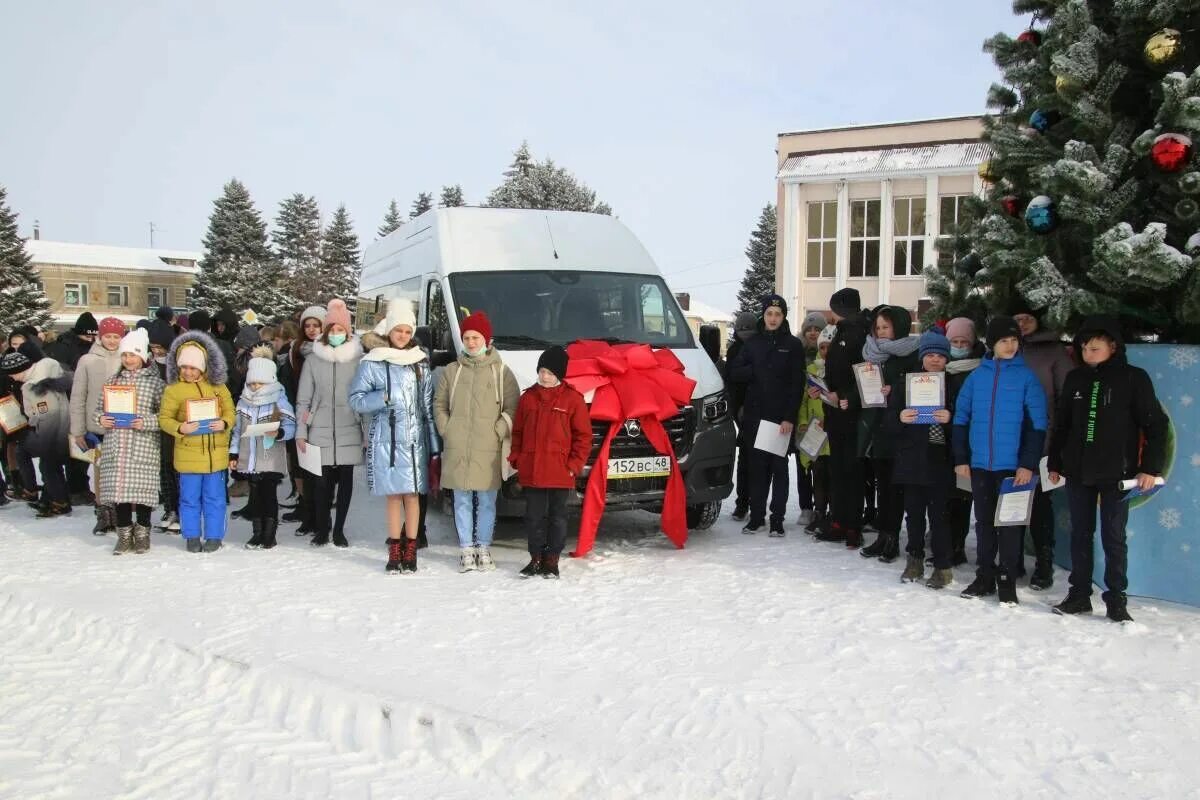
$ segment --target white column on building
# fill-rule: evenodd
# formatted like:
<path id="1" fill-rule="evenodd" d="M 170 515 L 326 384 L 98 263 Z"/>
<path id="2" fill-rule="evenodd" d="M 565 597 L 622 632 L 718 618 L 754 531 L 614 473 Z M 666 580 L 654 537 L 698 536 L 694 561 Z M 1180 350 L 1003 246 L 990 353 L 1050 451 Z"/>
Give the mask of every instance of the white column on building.
<path id="1" fill-rule="evenodd" d="M 892 264 L 894 257 L 894 209 L 892 183 L 890 179 L 883 179 L 880 183 L 880 258 L 878 283 L 879 287 L 878 304 L 890 303 L 890 286 L 892 274 Z"/>
<path id="2" fill-rule="evenodd" d="M 848 193 L 848 185 L 847 181 L 841 181 L 837 188 L 837 217 L 835 289 L 839 290 L 846 287 L 848 275 L 849 257 L 850 211 Z"/>
<path id="3" fill-rule="evenodd" d="M 973 177 L 973 191 L 976 196 L 982 197 L 985 191 L 985 185 L 983 179 L 976 173 Z"/>
<path id="4" fill-rule="evenodd" d="M 790 308 L 802 308 L 801 301 L 803 294 L 803 278 L 800 266 L 800 231 L 802 210 L 800 200 L 800 183 L 787 183 L 784 188 L 783 231 L 783 244 L 782 273 L 777 281 L 777 289 L 788 303 Z"/>
<path id="5" fill-rule="evenodd" d="M 939 177 L 935 174 L 926 177 L 926 208 L 924 250 L 926 263 L 922 266 L 936 265 L 937 261 L 936 243 L 940 227 Z M 925 296 L 924 289 L 921 296 Z"/>

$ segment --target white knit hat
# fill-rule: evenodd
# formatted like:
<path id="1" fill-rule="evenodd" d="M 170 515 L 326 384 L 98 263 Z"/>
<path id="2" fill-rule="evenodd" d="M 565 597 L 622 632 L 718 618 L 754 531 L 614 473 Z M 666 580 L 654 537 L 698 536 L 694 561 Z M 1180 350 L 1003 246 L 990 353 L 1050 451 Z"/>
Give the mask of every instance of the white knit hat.
<path id="1" fill-rule="evenodd" d="M 376 326 L 374 333 L 386 337 L 392 329 L 399 325 L 406 325 L 415 331 L 416 325 L 416 320 L 412 302 L 406 299 L 398 298 L 389 299 L 385 319 Z"/>
<path id="2" fill-rule="evenodd" d="M 303 312 L 300 318 L 301 325 L 305 319 L 314 318 L 320 321 L 324 325 L 326 314 L 326 309 L 323 307 L 318 305 L 314 305 L 306 308 Z"/>
<path id="3" fill-rule="evenodd" d="M 259 345 L 251 351 L 252 356 L 248 363 L 246 378 L 246 383 L 257 383 L 269 384 L 277 382 L 277 365 L 274 359 L 274 350 L 268 345 Z"/>
<path id="4" fill-rule="evenodd" d="M 834 325 L 826 325 L 818 336 L 818 346 L 822 343 L 832 343 L 837 333 L 837 327 Z"/>
<path id="5" fill-rule="evenodd" d="M 145 362 L 149 362 L 149 340 L 147 331 L 142 328 L 137 328 L 123 336 L 119 345 L 119 354 L 132 353 L 138 355 Z"/>

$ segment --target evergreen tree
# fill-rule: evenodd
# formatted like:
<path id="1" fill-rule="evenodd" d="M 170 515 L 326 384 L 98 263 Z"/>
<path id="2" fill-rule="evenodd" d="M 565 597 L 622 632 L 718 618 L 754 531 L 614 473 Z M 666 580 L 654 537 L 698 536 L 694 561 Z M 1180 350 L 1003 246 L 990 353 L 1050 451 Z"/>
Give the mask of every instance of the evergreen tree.
<path id="1" fill-rule="evenodd" d="M 323 302 L 335 297 L 344 299 L 353 311 L 358 290 L 360 269 L 359 242 L 348 213 L 344 205 L 339 205 L 325 231 L 321 249 L 321 290 L 313 294 Z"/>
<path id="2" fill-rule="evenodd" d="M 413 203 L 410 213 L 410 220 L 418 216 L 433 208 L 433 199 L 431 193 L 421 192 Z"/>
<path id="3" fill-rule="evenodd" d="M 200 271 L 193 289 L 193 307 L 213 313 L 223 307 L 238 310 L 249 308 L 268 318 L 285 315 L 297 305 L 297 301 L 281 284 L 281 278 L 288 278 L 268 246 L 266 225 L 244 185 L 235 178 L 225 185 L 221 196 L 216 200 L 203 243 L 204 255 L 200 263 Z"/>
<path id="4" fill-rule="evenodd" d="M 995 152 L 981 172 L 988 184 L 987 196 L 974 206 L 976 221 L 952 245 L 963 255 L 953 271 L 927 270 L 938 317 L 959 312 L 947 302 L 974 302 L 994 313 L 1010 311 L 1021 300 L 1044 312 L 1047 325 L 1071 331 L 1085 314 L 1118 314 L 1129 334 L 1156 335 L 1161 340 L 1200 340 L 1200 270 L 1193 259 L 1200 249 L 1200 164 L 1187 137 L 1200 135 L 1200 8 L 1194 0 L 1013 0 L 1015 14 L 1034 14 L 1034 28 L 1015 38 L 1000 33 L 985 44 L 1002 73 L 1004 85 L 993 85 L 988 102 L 998 113 L 985 119 L 985 137 Z"/>
<path id="5" fill-rule="evenodd" d="M 457 185 L 444 187 L 441 194 L 440 202 L 440 206 L 444 208 L 453 207 L 460 207 L 465 205 L 461 185 Z"/>
<path id="6" fill-rule="evenodd" d="M 539 163 L 532 158 L 524 141 L 514 155 L 514 161 L 505 174 L 505 181 L 490 194 L 486 204 L 491 207 L 570 210 L 606 214 L 611 214 L 611 209 L 607 204 L 597 201 L 595 192 L 579 181 L 568 171 L 555 165 L 551 158 Z"/>
<path id="7" fill-rule="evenodd" d="M 272 239 L 279 264 L 293 281 L 315 270 L 320 261 L 321 237 L 320 213 L 316 198 L 297 193 L 281 202 Z"/>
<path id="8" fill-rule="evenodd" d="M 757 314 L 761 312 L 761 299 L 775 291 L 777 214 L 774 205 L 769 204 L 763 208 L 756 228 L 751 235 L 745 254 L 749 262 L 737 296 L 738 304 L 737 313 L 747 311 Z"/>
<path id="9" fill-rule="evenodd" d="M 402 227 L 405 222 L 400 212 L 396 201 L 393 198 L 390 202 L 382 224 L 377 231 L 378 238 L 383 238 Z"/>
<path id="10" fill-rule="evenodd" d="M 50 311 L 51 303 L 38 284 L 38 276 L 31 266 L 31 260 L 24 247 L 24 240 L 18 235 L 17 214 L 8 208 L 6 188 L 0 184 L 0 322 L 8 332 L 18 325 L 33 325 L 40 329 L 46 327 L 52 319 Z"/>

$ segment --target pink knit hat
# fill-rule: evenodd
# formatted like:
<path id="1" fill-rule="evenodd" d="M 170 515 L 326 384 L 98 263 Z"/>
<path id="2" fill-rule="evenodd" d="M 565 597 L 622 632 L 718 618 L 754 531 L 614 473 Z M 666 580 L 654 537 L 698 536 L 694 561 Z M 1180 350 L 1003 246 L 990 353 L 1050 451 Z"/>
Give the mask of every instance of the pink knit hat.
<path id="1" fill-rule="evenodd" d="M 969 339 L 973 342 L 977 341 L 975 324 L 970 318 L 962 317 L 957 317 L 949 321 L 946 326 L 946 335 L 947 339 L 952 339 L 960 337 L 964 337 Z"/>
<path id="2" fill-rule="evenodd" d="M 340 325 L 348 331 L 352 331 L 352 326 L 350 313 L 346 304 L 343 300 L 335 298 L 329 301 L 327 307 L 323 326 L 325 331 L 328 331 L 331 326 L 335 324 Z"/>

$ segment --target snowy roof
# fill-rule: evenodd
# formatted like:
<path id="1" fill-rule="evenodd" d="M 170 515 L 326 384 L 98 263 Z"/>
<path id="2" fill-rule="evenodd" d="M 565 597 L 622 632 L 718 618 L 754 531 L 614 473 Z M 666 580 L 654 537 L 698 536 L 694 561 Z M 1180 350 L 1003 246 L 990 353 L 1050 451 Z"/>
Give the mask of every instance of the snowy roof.
<path id="1" fill-rule="evenodd" d="M 689 308 L 683 312 L 685 317 L 695 317 L 700 319 L 705 323 L 728 322 L 733 322 L 733 315 L 706 304 L 692 297 L 689 302 Z"/>
<path id="2" fill-rule="evenodd" d="M 862 175 L 893 176 L 899 174 L 923 174 L 945 171 L 972 171 L 989 158 L 991 151 L 990 145 L 978 141 L 946 143 L 911 147 L 881 148 L 794 155 L 785 161 L 778 174 L 779 179 L 830 179 Z"/>
<path id="3" fill-rule="evenodd" d="M 203 255 L 198 252 L 143 248 L 135 248 L 29 239 L 25 241 L 25 248 L 35 264 L 47 264 L 128 270 L 150 270 L 194 274 L 198 273 L 198 267 L 167 263 L 164 259 L 198 262 Z"/>
<path id="4" fill-rule="evenodd" d="M 943 122 L 953 122 L 967 120 L 978 120 L 985 116 L 977 113 L 944 117 L 933 117 L 885 122 L 858 123 L 829 127 L 780 132 L 776 136 L 781 137 L 820 133 L 826 133 L 881 128 L 893 128 Z"/>

